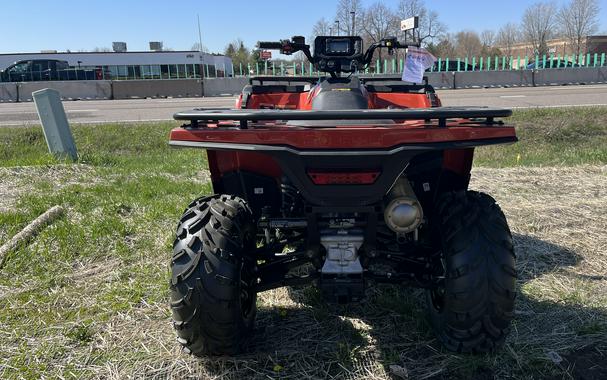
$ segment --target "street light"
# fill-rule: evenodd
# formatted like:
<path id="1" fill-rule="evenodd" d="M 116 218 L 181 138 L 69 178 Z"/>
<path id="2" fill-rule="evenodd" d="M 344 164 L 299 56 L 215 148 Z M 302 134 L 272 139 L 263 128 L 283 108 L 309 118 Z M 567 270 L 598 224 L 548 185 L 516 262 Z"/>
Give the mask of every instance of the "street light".
<path id="1" fill-rule="evenodd" d="M 340 20 L 335 20 L 335 22 L 337 25 L 337 36 L 341 35 L 340 34 L 339 21 Z"/>

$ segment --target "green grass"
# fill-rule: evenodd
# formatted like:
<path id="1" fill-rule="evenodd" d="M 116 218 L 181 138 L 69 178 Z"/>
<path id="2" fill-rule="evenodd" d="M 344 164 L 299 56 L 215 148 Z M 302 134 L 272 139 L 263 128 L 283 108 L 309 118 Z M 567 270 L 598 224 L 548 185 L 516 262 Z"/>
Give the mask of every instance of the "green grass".
<path id="1" fill-rule="evenodd" d="M 66 215 L 41 232 L 35 242 L 10 254 L 0 272 L 0 378 L 89 377 L 99 374 L 110 363 L 120 361 L 125 373 L 137 374 L 137 369 L 160 360 L 173 361 L 176 357 L 158 353 L 164 346 L 173 347 L 167 304 L 168 260 L 170 256 L 174 224 L 189 201 L 211 191 L 204 152 L 199 150 L 171 149 L 167 146 L 168 132 L 177 124 L 168 123 L 79 125 L 72 128 L 80 156 L 78 163 L 58 160 L 48 154 L 43 134 L 39 127 L 17 128 L 0 128 L 0 173 L 10 173 L 0 183 L 14 183 L 20 192 L 17 202 L 0 214 L 0 245 L 51 206 L 59 204 L 67 208 Z M 478 150 L 476 165 L 487 166 L 607 164 L 607 108 L 567 109 L 517 111 L 511 121 L 517 125 L 520 143 L 508 146 L 486 147 Z M 320 332 L 328 335 L 339 330 L 330 358 L 348 370 L 356 367 L 357 360 L 363 357 L 367 339 L 373 338 L 374 330 L 361 335 L 353 324 L 335 319 L 334 311 L 326 306 L 314 289 L 307 287 L 302 298 L 310 307 L 310 319 L 322 325 Z M 413 294 L 389 287 L 362 307 L 372 308 L 354 313 L 356 317 L 372 314 L 378 319 L 390 316 L 392 323 L 404 323 L 424 345 L 434 339 Z M 448 372 L 464 378 L 480 372 L 496 358 L 447 359 L 456 364 Z M 579 335 L 605 334 L 604 321 L 590 321 L 579 325 Z M 386 345 L 382 355 L 387 364 L 400 360 L 399 348 Z M 276 324 L 286 323 L 302 311 L 298 309 L 280 314 Z M 124 334 L 110 335 L 108 331 L 120 330 L 121 323 L 136 323 L 135 332 L 125 329 Z M 563 295 L 564 302 L 583 303 L 584 298 L 569 292 Z M 395 329 L 393 333 L 375 336 L 379 342 L 407 333 Z M 275 310 L 269 301 L 259 301 L 261 310 Z M 336 364 L 325 373 L 339 373 L 342 369 Z M 146 323 L 153 323 L 154 329 L 147 333 Z M 528 361 L 525 369 L 536 368 Z M 277 318 L 274 312 L 264 318 Z M 380 330 L 392 329 L 388 323 Z M 286 357 L 281 363 L 287 370 Z M 539 360 L 543 369 L 547 362 Z M 131 333 L 139 336 L 128 338 Z"/>
<path id="2" fill-rule="evenodd" d="M 579 108 L 547 109 L 532 109 L 515 111 L 513 115 L 506 123 L 515 125 L 519 142 L 513 145 L 482 147 L 477 149 L 475 159 L 476 165 L 493 167 L 528 166 L 541 166 L 591 164 L 607 164 L 607 107 L 581 107 Z"/>

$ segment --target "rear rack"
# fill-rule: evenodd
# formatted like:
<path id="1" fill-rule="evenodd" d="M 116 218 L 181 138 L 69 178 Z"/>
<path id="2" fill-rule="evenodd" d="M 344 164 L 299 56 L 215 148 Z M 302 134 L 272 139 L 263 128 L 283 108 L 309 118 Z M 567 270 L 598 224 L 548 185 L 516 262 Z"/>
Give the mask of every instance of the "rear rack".
<path id="1" fill-rule="evenodd" d="M 502 122 L 496 122 L 494 118 L 510 117 L 513 110 L 500 108 L 476 107 L 437 107 L 435 108 L 405 109 L 375 109 L 330 111 L 324 110 L 300 110 L 234 109 L 196 109 L 189 111 L 179 112 L 173 115 L 175 120 L 186 120 L 192 123 L 191 127 L 197 128 L 199 122 L 216 123 L 220 121 L 238 121 L 241 129 L 247 129 L 248 122 L 267 121 L 313 120 L 311 121 L 328 120 L 423 120 L 428 121 L 437 120 L 439 127 L 446 127 L 447 119 L 476 119 L 489 125 Z"/>

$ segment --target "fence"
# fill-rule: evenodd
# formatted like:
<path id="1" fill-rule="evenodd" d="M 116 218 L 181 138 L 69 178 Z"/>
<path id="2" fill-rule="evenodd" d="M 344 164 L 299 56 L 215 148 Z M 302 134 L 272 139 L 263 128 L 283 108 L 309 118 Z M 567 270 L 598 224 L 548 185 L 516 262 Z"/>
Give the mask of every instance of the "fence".
<path id="1" fill-rule="evenodd" d="M 527 56 L 498 56 L 451 58 L 439 58 L 433 67 L 427 71 L 432 72 L 462 72 L 528 70 L 537 70 L 562 68 L 603 67 L 607 66 L 606 53 L 596 53 L 592 54 L 586 54 L 563 56 L 559 55 Z M 271 61 L 265 61 L 261 63 L 244 65 L 240 64 L 232 70 L 235 76 L 270 75 L 290 76 L 305 75 L 313 76 L 322 74 L 315 70 L 312 64 L 301 62 L 293 62 L 286 65 L 283 61 L 278 64 Z M 364 74 L 395 74 L 402 73 L 404 64 L 403 59 L 378 59 L 368 68 L 364 70 Z"/>

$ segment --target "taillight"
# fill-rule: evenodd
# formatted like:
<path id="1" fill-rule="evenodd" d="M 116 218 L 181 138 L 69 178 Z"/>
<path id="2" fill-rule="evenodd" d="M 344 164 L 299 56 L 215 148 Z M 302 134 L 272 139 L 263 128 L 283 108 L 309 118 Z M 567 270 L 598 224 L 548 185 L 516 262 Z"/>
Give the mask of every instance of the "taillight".
<path id="1" fill-rule="evenodd" d="M 430 101 L 431 105 L 431 107 L 441 107 L 442 105 L 442 103 L 436 93 L 427 93 L 427 96 Z"/>
<path id="2" fill-rule="evenodd" d="M 380 171 L 348 171 L 344 172 L 342 171 L 338 172 L 310 170 L 307 173 L 314 184 L 319 185 L 346 185 L 351 184 L 366 185 L 375 183 L 380 174 Z"/>

